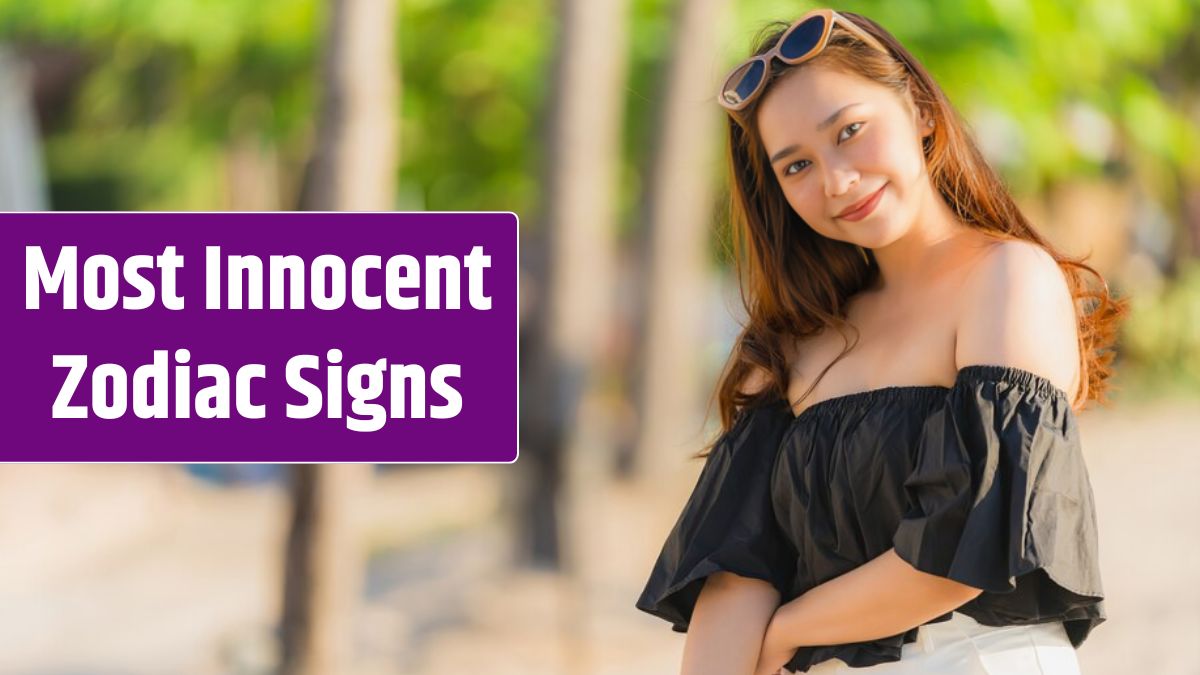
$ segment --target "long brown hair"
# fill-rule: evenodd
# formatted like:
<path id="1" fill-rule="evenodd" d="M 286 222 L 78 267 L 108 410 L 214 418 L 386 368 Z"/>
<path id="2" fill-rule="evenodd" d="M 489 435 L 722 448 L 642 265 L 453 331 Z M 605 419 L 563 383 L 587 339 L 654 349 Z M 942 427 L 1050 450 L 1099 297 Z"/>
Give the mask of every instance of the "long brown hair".
<path id="1" fill-rule="evenodd" d="M 748 320 L 737 339 L 714 394 L 719 406 L 722 432 L 728 431 L 744 408 L 787 398 L 788 375 L 787 342 L 832 328 L 846 335 L 845 309 L 849 298 L 875 281 L 880 269 L 865 248 L 819 235 L 791 209 L 773 175 L 755 121 L 761 95 L 744 110 L 728 116 L 728 161 L 731 177 L 731 241 L 736 272 Z M 875 81 L 902 95 L 911 90 L 914 103 L 934 120 L 934 133 L 923 140 L 925 159 L 933 185 L 960 221 L 1002 239 L 1019 239 L 1035 243 L 1047 251 L 1062 268 L 1076 305 L 1082 386 L 1072 407 L 1080 410 L 1088 400 L 1104 401 L 1119 321 L 1127 311 L 1128 300 L 1113 298 L 1102 276 L 1082 259 L 1065 256 L 1035 231 L 985 158 L 946 96 L 924 67 L 886 30 L 860 14 L 840 13 L 886 46 L 895 58 L 881 54 L 836 25 L 823 52 L 808 62 L 792 67 L 772 59 L 770 78 L 775 82 L 786 70 L 819 63 Z M 789 24 L 773 23 L 761 32 L 753 52 L 760 55 L 772 47 Z M 769 375 L 769 386 L 748 393 L 742 386 L 757 368 Z M 854 346 L 850 345 L 822 371 L 805 393 L 806 397 L 827 370 Z M 1092 274 L 1099 282 L 1096 288 L 1084 286 L 1082 271 Z"/>

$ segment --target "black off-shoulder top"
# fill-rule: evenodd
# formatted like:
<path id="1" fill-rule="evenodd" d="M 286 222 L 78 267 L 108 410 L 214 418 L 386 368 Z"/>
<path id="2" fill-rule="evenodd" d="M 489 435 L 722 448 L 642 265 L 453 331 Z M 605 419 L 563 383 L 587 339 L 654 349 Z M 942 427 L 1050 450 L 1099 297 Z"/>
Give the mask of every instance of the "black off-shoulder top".
<path id="1" fill-rule="evenodd" d="M 785 603 L 824 582 L 856 568 L 890 549 L 917 569 L 982 589 L 981 595 L 955 610 L 991 627 L 1061 621 L 1076 648 L 1104 618 L 1093 495 L 1080 446 L 1077 422 L 1065 393 L 1045 377 L 1009 366 L 969 365 L 959 370 L 952 387 L 930 385 L 885 387 L 819 401 L 796 416 L 783 399 L 742 411 L 732 428 L 716 443 L 680 516 L 668 535 L 636 607 L 670 622 L 676 632 L 686 632 L 705 577 L 721 570 L 773 583 Z M 916 641 L 917 626 L 901 634 L 867 642 L 800 648 L 785 668 L 798 673 L 835 656 L 854 668 L 900 660 L 902 645 Z M 926 623 L 949 621 L 950 612 Z"/>

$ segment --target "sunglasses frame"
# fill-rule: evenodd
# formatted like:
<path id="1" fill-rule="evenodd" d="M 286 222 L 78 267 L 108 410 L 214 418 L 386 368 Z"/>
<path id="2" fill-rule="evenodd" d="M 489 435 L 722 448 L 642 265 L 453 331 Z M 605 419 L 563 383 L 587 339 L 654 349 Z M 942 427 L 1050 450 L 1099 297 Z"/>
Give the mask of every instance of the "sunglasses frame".
<path id="1" fill-rule="evenodd" d="M 769 79 L 771 60 L 775 58 L 788 65 L 796 65 L 814 57 L 824 49 L 827 43 L 835 22 L 862 41 L 881 52 L 890 56 L 890 52 L 875 38 L 848 19 L 832 9 L 818 9 L 809 12 L 800 17 L 783 33 L 770 50 L 745 60 L 729 72 L 723 80 L 717 96 L 718 103 L 727 110 L 735 112 L 742 110 L 761 93 Z M 797 57 L 787 58 L 781 54 L 780 49 L 793 32 L 806 22 L 820 16 L 825 20 L 822 34 L 811 49 Z M 754 90 L 741 100 L 733 103 L 727 100 L 726 95 L 730 93 L 736 94 L 736 87 L 727 86 L 734 75 L 756 62 L 761 60 L 763 67 L 763 74 Z"/>

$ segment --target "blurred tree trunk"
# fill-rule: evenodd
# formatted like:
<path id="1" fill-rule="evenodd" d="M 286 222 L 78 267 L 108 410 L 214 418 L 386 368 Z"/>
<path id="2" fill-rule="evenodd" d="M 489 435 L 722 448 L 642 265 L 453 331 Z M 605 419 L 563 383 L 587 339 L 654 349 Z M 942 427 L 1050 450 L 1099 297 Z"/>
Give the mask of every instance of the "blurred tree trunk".
<path id="1" fill-rule="evenodd" d="M 1200 258 L 1200 179 L 1190 181 L 1185 178 L 1181 181 L 1182 200 L 1183 205 L 1181 209 L 1184 224 L 1181 237 L 1182 243 L 1179 248 L 1190 258 Z"/>
<path id="2" fill-rule="evenodd" d="M 398 158 L 396 122 L 400 82 L 395 68 L 396 12 L 394 0 L 331 0 L 322 77 L 323 88 L 315 152 L 301 200 L 305 208 L 313 210 L 387 210 L 392 209 Z M 292 466 L 291 483 L 292 512 L 286 550 L 281 672 L 287 675 L 321 675 L 352 672 L 354 621 L 365 569 L 365 558 L 355 511 L 356 499 L 370 487 L 371 464 L 300 465 Z"/>
<path id="3" fill-rule="evenodd" d="M 323 88 L 314 154 L 301 200 L 304 210 L 344 210 L 361 211 L 390 210 L 393 206 L 399 149 L 396 122 L 399 100 L 399 79 L 396 69 L 396 0 L 329 0 L 330 12 L 325 44 Z"/>
<path id="4" fill-rule="evenodd" d="M 275 211 L 281 208 L 279 197 L 278 154 L 273 145 L 249 133 L 236 134 L 224 152 L 225 164 L 225 208 L 232 211 Z"/>
<path id="5" fill-rule="evenodd" d="M 1200 125 L 1200 34 L 1193 29 L 1188 35 L 1154 70 L 1152 78 L 1162 92 L 1170 92 L 1179 111 L 1189 114 L 1193 123 Z M 1193 157 L 1175 172 L 1176 190 L 1176 205 L 1180 226 L 1174 233 L 1172 255 L 1167 262 L 1166 275 L 1171 278 L 1176 278 L 1182 266 L 1200 257 L 1200 173 Z"/>
<path id="6" fill-rule="evenodd" d="M 0 211 L 38 211 L 47 209 L 39 133 L 33 107 L 28 71 L 23 62 L 0 43 Z"/>
<path id="7" fill-rule="evenodd" d="M 286 547 L 283 623 L 282 673 L 286 675 L 304 675 L 351 672 L 353 627 L 365 564 L 354 506 L 357 498 L 369 485 L 371 465 L 322 465 L 300 464 L 291 466 L 291 516 Z"/>
<path id="8" fill-rule="evenodd" d="M 589 559 L 584 549 L 589 527 L 594 526 L 593 493 L 609 455 L 608 421 L 600 385 L 611 364 L 608 358 L 613 319 L 617 185 L 621 156 L 621 134 L 627 59 L 626 1 L 559 0 L 560 23 L 551 96 L 542 229 L 526 268 L 536 281 L 536 304 L 523 338 L 521 436 L 525 483 L 521 502 L 524 550 L 532 563 L 562 569 L 561 639 L 564 673 L 584 673 L 592 669 L 587 626 Z"/>
<path id="9" fill-rule="evenodd" d="M 719 174 L 720 110 L 713 99 L 720 75 L 717 54 L 718 29 L 730 8 L 729 0 L 683 0 L 677 5 L 672 52 L 659 89 L 662 94 L 642 214 L 641 275 L 645 292 L 640 310 L 634 389 L 638 429 L 632 469 L 638 478 L 655 481 L 679 469 L 688 455 L 699 448 L 695 443 L 701 428 L 704 319 L 711 281 L 707 253 L 713 225 L 714 183 Z"/>
<path id="10" fill-rule="evenodd" d="M 536 285 L 530 293 L 535 299 L 523 334 L 522 361 L 521 461 L 530 473 L 523 502 L 524 548 L 533 564 L 553 566 L 561 565 L 559 503 L 567 459 L 603 449 L 602 424 L 583 403 L 596 395 L 611 326 L 615 257 L 617 182 L 621 159 L 620 140 L 626 71 L 626 5 L 624 1 L 559 0 L 560 24 L 549 110 L 542 226 L 527 248 L 524 267 Z"/>

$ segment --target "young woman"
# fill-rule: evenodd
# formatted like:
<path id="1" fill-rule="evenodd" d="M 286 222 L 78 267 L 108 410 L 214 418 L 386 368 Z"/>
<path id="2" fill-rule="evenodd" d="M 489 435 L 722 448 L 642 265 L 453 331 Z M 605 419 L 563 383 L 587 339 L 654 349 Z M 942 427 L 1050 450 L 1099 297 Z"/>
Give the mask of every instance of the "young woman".
<path id="1" fill-rule="evenodd" d="M 1055 250 L 1024 218 L 928 72 L 883 28 L 859 15 L 818 10 L 765 35 L 752 58 L 731 72 L 718 97 L 728 112 L 735 252 L 748 318 L 717 388 L 723 429 L 636 605 L 686 633 L 684 674 L 859 673 L 1078 673 L 1075 649 L 1104 618 L 1092 493 L 1079 444 L 1075 413 L 1105 390 L 1116 326 L 1126 309 L 1092 268 Z M 1099 278 L 1098 290 L 1084 287 L 1081 269 Z"/>

